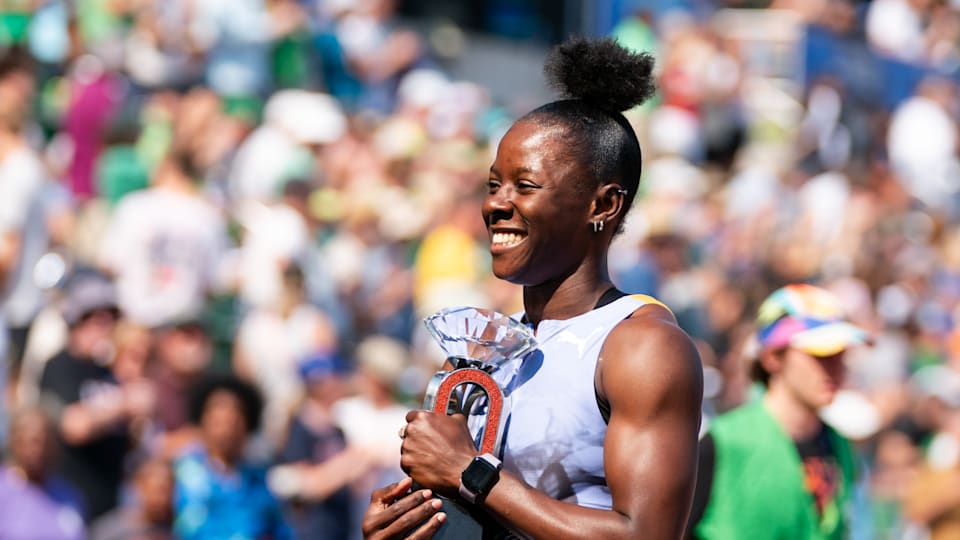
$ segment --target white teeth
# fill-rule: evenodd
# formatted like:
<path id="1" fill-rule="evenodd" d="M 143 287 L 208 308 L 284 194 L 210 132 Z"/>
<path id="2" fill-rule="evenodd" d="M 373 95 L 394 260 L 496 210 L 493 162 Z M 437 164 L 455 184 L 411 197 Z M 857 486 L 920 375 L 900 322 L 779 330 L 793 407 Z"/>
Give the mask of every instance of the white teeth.
<path id="1" fill-rule="evenodd" d="M 525 237 L 525 235 L 507 232 L 497 232 L 492 235 L 492 244 L 500 246 L 511 246 L 520 243 Z"/>

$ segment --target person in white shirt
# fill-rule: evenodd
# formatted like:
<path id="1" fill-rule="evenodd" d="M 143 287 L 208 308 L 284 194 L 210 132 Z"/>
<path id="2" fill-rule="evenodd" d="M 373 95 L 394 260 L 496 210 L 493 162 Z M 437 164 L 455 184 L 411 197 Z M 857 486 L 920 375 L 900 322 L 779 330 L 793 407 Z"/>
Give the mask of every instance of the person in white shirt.
<path id="1" fill-rule="evenodd" d="M 8 53 L 0 58 L 0 199 L 3 203 L 0 207 L 0 290 L 6 289 L 10 276 L 15 270 L 20 254 L 21 234 L 31 203 L 46 177 L 43 165 L 37 154 L 28 144 L 23 134 L 23 127 L 35 87 L 35 79 L 30 65 L 25 58 L 15 53 Z"/>
<path id="2" fill-rule="evenodd" d="M 174 146 L 158 167 L 151 188 L 125 196 L 117 205 L 103 240 L 100 263 L 117 277 L 119 305 L 128 318 L 142 325 L 156 327 L 173 321 L 196 317 L 202 312 L 208 294 L 218 287 L 219 266 L 228 242 L 225 220 L 218 210 L 203 198 L 196 180 L 198 176 L 193 155 Z"/>
<path id="3" fill-rule="evenodd" d="M 28 58 L 14 51 L 0 52 L 0 391 L 6 391 L 8 382 L 14 386 L 26 334 L 19 329 L 8 337 L 8 327 L 21 327 L 16 313 L 10 313 L 13 307 L 10 300 L 14 289 L 27 268 L 27 260 L 24 256 L 25 233 L 31 208 L 36 208 L 36 201 L 46 179 L 44 167 L 36 152 L 30 147 L 22 133 L 35 89 L 35 78 Z M 0 443 L 5 432 L 4 407 L 0 406 Z M 7 375 L 9 370 L 13 376 L 8 380 Z"/>

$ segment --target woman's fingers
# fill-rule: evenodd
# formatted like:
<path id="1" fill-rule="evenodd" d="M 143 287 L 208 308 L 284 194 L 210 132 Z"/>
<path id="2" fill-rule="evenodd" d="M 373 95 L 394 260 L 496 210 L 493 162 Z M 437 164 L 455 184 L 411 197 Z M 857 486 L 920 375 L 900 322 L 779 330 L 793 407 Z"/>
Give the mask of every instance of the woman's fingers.
<path id="1" fill-rule="evenodd" d="M 408 537 L 408 540 L 426 540 L 432 538 L 434 535 L 446 520 L 446 513 L 440 512 L 435 515 Z"/>
<path id="2" fill-rule="evenodd" d="M 431 538 L 445 519 L 445 515 L 440 518 L 434 517 L 442 507 L 441 501 L 432 497 L 432 492 L 427 489 L 406 493 L 413 481 L 407 479 L 377 490 L 371 495 L 371 503 L 364 517 L 362 528 L 366 539 L 382 539 L 403 538 L 407 532 L 416 529 L 414 538 Z"/>
<path id="3" fill-rule="evenodd" d="M 423 497 L 423 495 L 413 494 L 407 494 L 413 482 L 410 478 L 405 478 L 399 482 L 377 489 L 371 495 L 370 503 L 364 514 L 361 526 L 365 538 L 369 538 L 390 523 L 396 517 L 396 512 L 392 512 L 391 508 L 396 504 L 401 504 L 406 500 L 417 497 Z M 409 501 L 403 506 L 409 506 Z"/>
<path id="4" fill-rule="evenodd" d="M 410 508 L 404 511 L 382 529 L 383 538 L 401 538 L 403 534 L 414 529 L 423 524 L 416 532 L 414 538 L 430 538 L 441 523 L 430 523 L 438 520 L 435 516 L 442 506 L 441 500 L 437 499 L 422 500 L 415 496 L 411 496 L 394 504 L 390 510 L 411 499 L 415 504 Z"/>

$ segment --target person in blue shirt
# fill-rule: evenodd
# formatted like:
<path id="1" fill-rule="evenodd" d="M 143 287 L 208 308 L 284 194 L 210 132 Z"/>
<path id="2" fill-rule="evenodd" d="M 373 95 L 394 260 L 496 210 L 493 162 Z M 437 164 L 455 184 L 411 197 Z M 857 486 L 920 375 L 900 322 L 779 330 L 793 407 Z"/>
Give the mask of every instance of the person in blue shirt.
<path id="1" fill-rule="evenodd" d="M 263 400 L 252 386 L 236 378 L 217 376 L 209 379 L 199 386 L 190 404 L 191 420 L 199 426 L 200 444 L 182 455 L 175 461 L 174 533 L 183 540 L 285 540 L 292 537 L 290 531 L 283 519 L 279 503 L 267 488 L 265 467 L 245 459 L 244 450 L 249 437 L 259 426 Z"/>

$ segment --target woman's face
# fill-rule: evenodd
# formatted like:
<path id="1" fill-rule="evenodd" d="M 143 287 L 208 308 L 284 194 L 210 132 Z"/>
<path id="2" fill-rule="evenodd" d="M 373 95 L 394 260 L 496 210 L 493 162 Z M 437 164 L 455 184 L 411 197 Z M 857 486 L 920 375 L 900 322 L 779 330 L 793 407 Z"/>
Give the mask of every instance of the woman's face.
<path id="1" fill-rule="evenodd" d="M 510 129 L 500 143 L 495 161 L 490 170 L 489 189 L 483 203 L 482 212 L 490 240 L 493 272 L 497 277 L 520 285 L 535 286 L 573 273 L 585 258 L 592 231 L 589 218 L 591 196 L 577 191 L 577 184 L 584 174 L 564 143 L 560 127 L 541 127 L 533 122 L 520 120 Z"/>
<path id="2" fill-rule="evenodd" d="M 208 450 L 222 457 L 232 458 L 241 453 L 249 432 L 243 410 L 243 404 L 240 398 L 232 392 L 227 390 L 216 390 L 208 398 L 203 410 L 200 423 Z"/>

